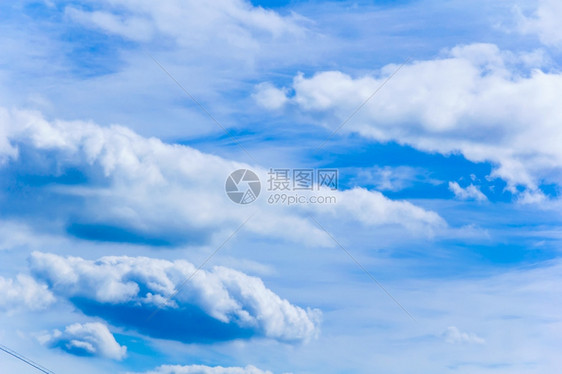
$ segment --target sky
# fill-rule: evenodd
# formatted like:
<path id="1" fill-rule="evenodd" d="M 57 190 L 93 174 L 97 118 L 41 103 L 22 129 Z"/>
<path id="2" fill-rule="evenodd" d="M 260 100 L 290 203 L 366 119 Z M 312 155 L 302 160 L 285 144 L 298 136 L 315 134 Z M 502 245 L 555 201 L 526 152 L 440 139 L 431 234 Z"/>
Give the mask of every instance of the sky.
<path id="1" fill-rule="evenodd" d="M 562 196 L 562 30 L 562 3 L 555 0 L 477 0 L 321 1 L 171 0 L 31 1 L 0 2 L 0 373 L 167 374 L 407 373 L 450 374 L 555 373 L 562 365 Z"/>

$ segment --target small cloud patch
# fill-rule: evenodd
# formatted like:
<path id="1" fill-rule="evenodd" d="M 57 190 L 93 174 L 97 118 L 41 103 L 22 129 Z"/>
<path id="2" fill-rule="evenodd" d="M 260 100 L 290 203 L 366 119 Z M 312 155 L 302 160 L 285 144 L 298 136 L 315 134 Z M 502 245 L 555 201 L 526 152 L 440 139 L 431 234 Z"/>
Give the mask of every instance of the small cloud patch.
<path id="1" fill-rule="evenodd" d="M 117 360 L 122 360 L 126 355 L 127 348 L 119 344 L 106 326 L 102 323 L 94 322 L 81 324 L 77 323 L 67 326 L 64 331 L 56 330 L 41 337 L 40 341 L 44 344 L 52 348 L 59 348 L 71 354 L 79 356 L 91 356 L 102 357 Z"/>
<path id="2" fill-rule="evenodd" d="M 473 333 L 461 332 L 458 328 L 454 326 L 449 326 L 446 330 L 442 335 L 447 343 L 454 344 L 484 344 L 485 340 Z"/>

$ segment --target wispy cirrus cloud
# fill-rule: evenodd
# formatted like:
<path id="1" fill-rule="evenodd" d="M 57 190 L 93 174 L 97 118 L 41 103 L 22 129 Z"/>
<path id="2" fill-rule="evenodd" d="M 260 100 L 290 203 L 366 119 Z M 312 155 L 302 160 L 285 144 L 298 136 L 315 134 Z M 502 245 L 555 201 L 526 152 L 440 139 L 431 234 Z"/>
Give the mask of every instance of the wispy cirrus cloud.
<path id="1" fill-rule="evenodd" d="M 167 37 L 184 46 L 198 45 L 217 41 L 224 46 L 230 45 L 245 50 L 257 49 L 258 42 L 264 39 L 273 41 L 284 36 L 298 36 L 306 32 L 306 28 L 301 24 L 304 17 L 299 17 L 295 14 L 283 16 L 274 11 L 255 6 L 244 0 L 221 0 L 209 5 L 194 1 L 170 1 L 163 6 L 150 1 L 133 2 L 125 0 L 101 2 L 105 9 L 96 11 L 85 10 L 72 6 L 66 6 L 66 14 L 73 20 L 91 27 L 96 27 L 106 32 L 116 34 L 132 40 L 147 41 L 154 36 Z"/>

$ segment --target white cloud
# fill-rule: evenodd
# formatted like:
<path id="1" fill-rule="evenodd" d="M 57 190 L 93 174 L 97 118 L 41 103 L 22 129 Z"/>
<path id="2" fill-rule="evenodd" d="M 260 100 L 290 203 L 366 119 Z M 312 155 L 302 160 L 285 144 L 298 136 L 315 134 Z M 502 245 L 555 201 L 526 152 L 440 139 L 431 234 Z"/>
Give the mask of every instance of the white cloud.
<path id="1" fill-rule="evenodd" d="M 40 238 L 34 235 L 27 225 L 18 222 L 4 221 L 0 221 L 0 250 L 6 250 L 18 247 L 29 245 L 34 245 L 40 242 Z"/>
<path id="2" fill-rule="evenodd" d="M 155 241 L 204 242 L 218 232 L 231 231 L 249 217 L 250 211 L 231 202 L 224 192 L 225 179 L 232 171 L 243 168 L 251 168 L 261 175 L 264 189 L 267 176 L 266 169 L 223 159 L 186 146 L 166 144 L 155 138 L 145 138 L 122 126 L 102 127 L 90 122 L 76 121 L 46 121 L 38 112 L 0 109 L 0 144 L 7 145 L 0 152 L 7 162 L 19 163 L 18 151 L 24 149 L 49 162 L 24 166 L 41 175 L 58 176 L 68 169 L 77 169 L 93 179 L 86 184 L 72 185 L 50 183 L 46 191 L 60 197 L 55 214 L 61 214 L 60 221 L 67 221 L 71 233 L 89 239 L 103 239 L 103 229 L 109 226 L 119 228 L 118 234 L 132 236 Z M 445 224 L 436 213 L 424 210 L 407 202 L 390 200 L 379 193 L 357 189 L 337 192 L 339 203 L 329 209 L 336 214 L 341 213 L 351 219 L 370 225 L 398 224 L 408 228 L 424 227 L 427 232 Z M 272 210 L 263 197 L 252 206 L 258 212 L 259 219 L 251 219 L 244 228 L 263 235 L 323 246 L 332 245 L 330 239 L 297 210 L 283 209 Z M 326 211 L 326 207 L 312 205 L 305 208 L 312 214 Z M 75 198 L 83 201 L 80 211 L 76 209 Z"/>
<path id="3" fill-rule="evenodd" d="M 154 31 L 151 23 L 146 19 L 138 17 L 119 17 L 111 13 L 102 11 L 85 12 L 75 8 L 67 7 L 65 12 L 67 17 L 82 24 L 92 27 L 96 27 L 111 33 L 119 35 L 137 41 L 148 41 L 153 35 Z"/>
<path id="4" fill-rule="evenodd" d="M 474 344 L 484 344 L 485 340 L 475 334 L 471 333 L 461 332 L 458 328 L 454 326 L 449 326 L 443 334 L 443 336 L 448 343 L 453 344 L 465 343 Z"/>
<path id="5" fill-rule="evenodd" d="M 472 184 L 464 188 L 462 188 L 457 182 L 451 181 L 449 183 L 449 188 L 454 194 L 457 199 L 465 200 L 488 201 L 487 197 L 483 194 L 479 188 Z"/>
<path id="6" fill-rule="evenodd" d="M 96 356 L 117 360 L 121 360 L 126 357 L 127 347 L 119 345 L 109 330 L 104 324 L 97 322 L 81 324 L 77 323 L 67 326 L 63 332 L 57 330 L 40 337 L 40 341 L 47 346 L 60 348 L 69 353 L 77 355 Z"/>
<path id="7" fill-rule="evenodd" d="M 528 16 L 524 15 L 519 8 L 516 8 L 519 31 L 525 34 L 537 34 L 543 44 L 551 46 L 562 47 L 562 31 L 560 27 L 560 20 L 562 17 L 562 2 L 555 0 L 539 0 L 537 3 L 537 7 L 534 13 Z"/>
<path id="8" fill-rule="evenodd" d="M 209 271 L 201 270 L 186 283 L 179 293 L 172 298 L 177 287 L 189 278 L 197 270 L 191 263 L 180 260 L 173 262 L 143 257 L 103 257 L 96 261 L 90 261 L 77 257 L 64 258 L 53 254 L 34 252 L 31 257 L 30 264 L 31 270 L 35 277 L 48 283 L 55 294 L 68 298 L 83 298 L 101 305 L 131 306 L 151 312 L 157 309 L 180 311 L 174 315 L 178 323 L 190 323 L 189 318 L 194 315 L 193 308 L 201 309 L 210 319 L 226 324 L 223 328 L 233 325 L 252 332 L 256 335 L 286 341 L 307 340 L 317 335 L 320 315 L 320 311 L 316 309 L 304 309 L 293 305 L 267 288 L 260 279 L 225 267 L 218 266 Z M 148 323 L 147 319 L 142 319 L 141 324 Z"/>
<path id="9" fill-rule="evenodd" d="M 531 61 L 525 56 L 501 51 L 493 44 L 473 44 L 453 47 L 442 58 L 408 63 L 342 130 L 356 132 L 378 141 L 394 141 L 412 146 L 423 151 L 447 154 L 459 152 L 473 162 L 492 162 L 495 166 L 492 175 L 507 180 L 510 191 L 516 191 L 515 186 L 522 185 L 535 192 L 543 180 L 562 184 L 562 130 L 562 115 L 559 109 L 562 105 L 562 74 L 542 71 L 525 65 Z M 319 117 L 325 113 L 325 123 L 341 122 L 396 69 L 397 65 L 387 65 L 378 74 L 355 78 L 338 71 L 320 72 L 309 78 L 299 75 L 294 78 L 293 86 L 295 93 L 292 102 Z"/>
<path id="10" fill-rule="evenodd" d="M 24 111 L 8 112 L 2 109 L 0 124 L 8 138 L 4 155 L 12 158 L 17 147 L 30 147 L 33 151 L 41 153 L 56 152 L 56 163 L 59 167 L 98 168 L 109 183 L 102 186 L 61 187 L 54 191 L 70 198 L 74 196 L 85 199 L 85 212 L 77 212 L 87 224 L 119 224 L 126 222 L 129 229 L 144 232 L 157 237 L 186 235 L 188 239 L 228 228 L 233 229 L 248 217 L 250 213 L 229 201 L 224 191 L 224 184 L 229 172 L 248 166 L 203 153 L 189 147 L 165 144 L 156 138 L 146 139 L 123 127 L 115 126 L 104 128 L 88 122 L 71 122 L 57 121 L 50 123 L 34 112 Z M 255 220 L 246 225 L 247 229 L 267 235 L 288 237 L 279 230 L 285 225 L 294 226 L 294 230 L 288 230 L 304 239 L 309 238 L 317 243 L 327 243 L 319 230 L 304 220 L 289 213 L 288 216 L 278 215 L 269 215 L 266 220 Z M 57 175 L 61 169 L 46 172 Z"/>
<path id="11" fill-rule="evenodd" d="M 255 88 L 255 92 L 252 96 L 257 103 L 259 105 L 264 108 L 272 110 L 279 109 L 283 107 L 287 103 L 288 99 L 286 95 L 286 90 L 276 88 L 274 85 L 268 82 L 258 84 Z"/>
<path id="12" fill-rule="evenodd" d="M 373 185 L 377 190 L 384 191 L 390 191 L 394 192 L 413 187 L 417 183 L 426 183 L 436 185 L 443 182 L 431 177 L 429 171 L 419 168 L 407 166 L 398 166 L 394 167 L 386 166 L 375 166 L 371 168 L 360 168 L 352 170 L 352 173 L 356 174 L 357 183 L 360 185 Z"/>
<path id="13" fill-rule="evenodd" d="M 219 45 L 223 48 L 232 48 L 248 51 L 258 51 L 262 40 L 272 40 L 286 36 L 297 36 L 306 31 L 300 24 L 299 17 L 294 15 L 282 16 L 273 11 L 254 6 L 247 0 L 220 0 L 211 2 L 171 0 L 163 4 L 147 0 L 135 1 L 125 0 L 101 1 L 102 11 L 93 11 L 81 10 L 70 6 L 65 9 L 70 18 L 87 26 L 92 26 L 107 32 L 138 41 L 147 41 L 154 37 L 170 38 L 182 46 L 211 45 L 215 48 Z"/>
<path id="14" fill-rule="evenodd" d="M 377 189 L 384 191 L 398 191 L 403 189 L 415 179 L 416 171 L 414 168 L 402 166 L 402 167 L 393 168 L 387 167 L 377 167 L 370 169 L 364 169 L 360 170 L 359 174 L 367 177 L 369 181 L 371 181 L 376 184 Z"/>
<path id="15" fill-rule="evenodd" d="M 340 219 L 343 217 L 350 221 L 357 221 L 369 226 L 387 225 L 388 224 L 400 225 L 414 232 L 431 235 L 447 226 L 445 222 L 437 213 L 426 210 L 406 201 L 395 201 L 388 198 L 378 191 L 371 191 L 361 188 L 355 188 L 351 190 L 342 191 L 333 191 L 332 194 L 337 198 L 338 204 L 335 209 L 327 205 L 322 205 L 314 209 L 324 209 Z"/>
<path id="16" fill-rule="evenodd" d="M 548 199 L 542 192 L 543 191 L 523 191 L 518 197 L 518 202 L 524 204 L 537 204 L 542 203 L 549 200 Z M 551 200 L 549 206 L 550 206 L 556 209 L 554 203 L 553 205 Z"/>
<path id="17" fill-rule="evenodd" d="M 255 366 L 249 365 L 245 367 L 228 367 L 216 366 L 214 367 L 202 365 L 191 365 L 187 366 L 173 365 L 162 365 L 155 370 L 147 372 L 146 374 L 273 374 L 269 371 L 264 371 L 257 368 Z"/>
<path id="18" fill-rule="evenodd" d="M 56 300 L 45 284 L 39 283 L 32 278 L 22 274 L 18 274 L 15 279 L 7 279 L 0 276 L 0 308 L 11 312 L 22 309 L 35 310 L 41 310 L 46 308 Z"/>

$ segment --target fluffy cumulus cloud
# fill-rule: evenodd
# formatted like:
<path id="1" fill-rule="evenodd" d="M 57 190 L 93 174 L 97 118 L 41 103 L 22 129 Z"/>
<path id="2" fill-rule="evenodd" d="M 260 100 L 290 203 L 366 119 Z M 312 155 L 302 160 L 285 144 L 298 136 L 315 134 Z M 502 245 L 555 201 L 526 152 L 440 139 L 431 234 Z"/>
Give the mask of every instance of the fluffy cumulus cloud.
<path id="1" fill-rule="evenodd" d="M 562 115 L 559 109 L 562 105 L 562 73 L 540 70 L 541 62 L 536 53 L 516 54 L 499 50 L 497 46 L 490 44 L 461 45 L 447 51 L 438 59 L 407 63 L 342 130 L 356 132 L 380 142 L 393 141 L 412 146 L 420 150 L 445 154 L 460 153 L 473 162 L 490 162 L 496 165 L 491 176 L 503 178 L 514 193 L 518 185 L 527 187 L 529 191 L 537 193 L 541 182 L 562 184 L 562 130 Z M 301 74 L 294 78 L 292 87 L 296 94 L 290 98 L 293 104 L 324 119 L 322 124 L 334 126 L 345 118 L 368 97 L 397 69 L 397 65 L 387 65 L 377 74 L 354 78 L 339 71 L 320 72 L 308 78 Z"/>
<path id="2" fill-rule="evenodd" d="M 45 284 L 36 282 L 32 277 L 20 274 L 14 279 L 7 279 L 0 276 L 0 310 L 12 311 L 25 309 L 26 310 L 40 310 L 44 309 L 50 305 L 55 301 L 54 295 L 50 292 Z"/>
<path id="3" fill-rule="evenodd" d="M 47 346 L 59 348 L 69 353 L 80 356 L 95 356 L 118 360 L 122 360 L 126 355 L 127 347 L 119 345 L 109 330 L 104 324 L 97 322 L 81 324 L 77 323 L 67 326 L 64 331 L 54 330 L 53 332 L 40 337 L 41 342 Z"/>
<path id="4" fill-rule="evenodd" d="M 2 161 L 0 186 L 4 187 L 0 200 L 9 201 L 10 209 L 4 214 L 27 215 L 29 222 L 42 219 L 45 224 L 62 224 L 68 233 L 82 239 L 167 245 L 190 243 L 200 244 L 210 241 L 216 233 L 233 230 L 250 216 L 250 211 L 230 201 L 224 192 L 225 180 L 232 171 L 249 167 L 261 175 L 263 183 L 267 177 L 266 169 L 224 159 L 186 146 L 167 144 L 155 138 L 145 138 L 122 126 L 102 127 L 90 122 L 78 121 L 47 121 L 38 112 L 0 109 L 0 157 Z M 367 225 L 396 224 L 408 227 L 423 226 L 429 230 L 443 225 L 442 219 L 435 213 L 426 211 L 406 202 L 393 201 L 378 193 L 361 190 L 337 191 L 343 204 L 335 204 L 331 209 L 348 215 L 350 220 L 360 220 Z M 244 228 L 263 235 L 318 245 L 331 245 L 330 239 L 296 209 L 276 209 L 273 215 L 264 197 L 252 206 L 260 217 L 249 221 Z M 32 181 L 24 191 L 15 187 L 21 177 Z M 307 209 L 311 215 L 323 211 L 327 208 L 311 204 Z M 56 204 L 47 210 L 49 203 Z"/>
<path id="5" fill-rule="evenodd" d="M 174 365 L 163 365 L 152 371 L 144 373 L 147 374 L 273 374 L 269 371 L 264 371 L 257 368 L 255 366 L 249 365 L 245 367 L 225 367 L 217 366 L 213 367 L 202 365 L 190 365 L 186 366 Z"/>
<path id="6" fill-rule="evenodd" d="M 462 332 L 458 328 L 454 326 L 449 326 L 443 334 L 445 341 L 451 344 L 484 344 L 485 340 L 473 333 Z"/>
<path id="7" fill-rule="evenodd" d="M 449 189 L 454 193 L 455 197 L 461 200 L 468 200 L 485 201 L 489 200 L 487 198 L 481 191 L 478 187 L 472 184 L 464 188 L 460 186 L 457 182 L 451 181 L 449 184 Z"/>
<path id="8" fill-rule="evenodd" d="M 85 313 L 104 318 L 115 324 L 123 324 L 154 336 L 188 342 L 207 342 L 259 336 L 285 341 L 304 341 L 314 337 L 318 331 L 320 311 L 316 309 L 306 309 L 293 305 L 267 288 L 261 279 L 224 267 L 214 267 L 211 271 L 197 270 L 191 263 L 180 260 L 173 262 L 142 257 L 104 257 L 94 262 L 76 257 L 65 258 L 52 254 L 34 252 L 30 259 L 30 266 L 33 276 L 46 282 L 54 293 L 71 301 Z"/>

